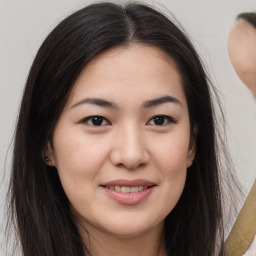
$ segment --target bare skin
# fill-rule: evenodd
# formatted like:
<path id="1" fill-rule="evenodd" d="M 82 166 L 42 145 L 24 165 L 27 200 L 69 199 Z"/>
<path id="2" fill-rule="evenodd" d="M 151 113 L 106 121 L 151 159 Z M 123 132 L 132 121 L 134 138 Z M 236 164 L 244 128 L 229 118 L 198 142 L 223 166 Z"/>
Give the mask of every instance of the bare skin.
<path id="1" fill-rule="evenodd" d="M 228 45 L 230 58 L 234 68 L 236 72 L 239 77 L 246 85 L 252 93 L 256 100 L 256 29 L 250 24 L 246 21 L 242 19 L 238 19 L 233 26 L 230 32 Z"/>
<path id="2" fill-rule="evenodd" d="M 94 256 L 110 256 L 108 255 L 117 256 L 121 255 L 124 256 L 152 256 L 166 256 L 166 254 L 163 236 L 163 226 L 152 230 L 148 231 L 146 235 L 142 234 L 137 236 L 127 238 L 112 236 L 108 235 L 107 233 L 103 234 L 99 231 L 91 229 L 87 226 L 86 232 L 80 225 L 79 230 L 83 240 L 87 246 L 90 252 Z M 90 235 L 87 234 L 90 233 Z"/>

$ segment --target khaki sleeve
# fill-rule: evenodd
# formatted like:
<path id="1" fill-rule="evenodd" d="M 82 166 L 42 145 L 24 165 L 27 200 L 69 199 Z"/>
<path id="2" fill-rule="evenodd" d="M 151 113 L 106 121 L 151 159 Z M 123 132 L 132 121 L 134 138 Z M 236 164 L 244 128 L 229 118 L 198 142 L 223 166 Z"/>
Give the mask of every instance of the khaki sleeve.
<path id="1" fill-rule="evenodd" d="M 250 191 L 240 212 L 230 233 L 225 243 L 225 245 L 227 256 L 242 256 L 247 250 L 250 246 L 255 236 L 256 232 L 256 181 L 255 181 Z"/>

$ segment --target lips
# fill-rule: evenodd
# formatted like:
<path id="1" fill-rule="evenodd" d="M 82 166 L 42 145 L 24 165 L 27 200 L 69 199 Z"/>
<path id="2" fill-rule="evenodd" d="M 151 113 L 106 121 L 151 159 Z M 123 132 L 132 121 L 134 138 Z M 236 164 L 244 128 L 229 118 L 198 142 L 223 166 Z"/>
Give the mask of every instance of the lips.
<path id="1" fill-rule="evenodd" d="M 149 181 L 141 179 L 131 180 L 127 180 L 121 179 L 123 180 L 119 179 L 121 180 L 115 180 L 102 184 L 102 186 L 110 187 L 111 186 L 125 186 L 129 187 L 136 186 L 148 186 L 146 187 L 150 186 L 157 185 Z"/>
<path id="2" fill-rule="evenodd" d="M 108 196 L 109 196 L 113 199 L 122 204 L 126 204 L 130 205 L 133 204 L 137 204 L 141 202 L 150 195 L 156 185 L 156 184 L 152 183 L 152 182 L 140 179 L 136 179 L 138 180 L 117 180 L 111 181 L 101 185 L 101 186 L 104 190 Z"/>

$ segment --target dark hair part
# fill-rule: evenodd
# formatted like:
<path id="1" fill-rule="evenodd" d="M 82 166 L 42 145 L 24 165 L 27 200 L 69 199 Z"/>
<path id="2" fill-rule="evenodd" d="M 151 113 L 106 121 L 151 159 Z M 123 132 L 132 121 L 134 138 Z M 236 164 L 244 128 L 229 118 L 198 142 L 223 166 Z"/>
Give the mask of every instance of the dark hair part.
<path id="1" fill-rule="evenodd" d="M 196 125 L 198 129 L 196 141 L 196 154 L 194 164 L 188 169 L 186 184 L 180 200 L 173 210 L 167 217 L 165 223 L 165 242 L 168 255 L 176 256 L 180 255 L 201 256 L 215 255 L 216 247 L 221 248 L 223 240 L 223 231 L 219 169 L 219 154 L 216 145 L 215 121 L 208 79 L 197 54 L 186 35 L 172 22 L 163 15 L 150 7 L 141 4 L 133 3 L 122 6 L 111 3 L 101 3 L 91 5 L 74 13 L 61 22 L 49 35 L 40 48 L 31 68 L 27 81 L 21 104 L 15 137 L 10 188 L 11 199 L 10 203 L 12 219 L 16 225 L 17 232 L 24 256 L 54 256 L 58 255 L 67 256 L 75 256 L 90 255 L 83 243 L 77 228 L 77 224 L 70 211 L 70 204 L 61 185 L 56 168 L 47 166 L 44 161 L 43 156 L 48 143 L 51 139 L 56 122 L 68 98 L 73 85 L 86 64 L 97 55 L 111 48 L 119 46 L 128 46 L 133 43 L 143 44 L 157 47 L 166 53 L 175 61 L 183 81 L 184 90 L 187 100 L 192 134 Z"/>
<path id="2" fill-rule="evenodd" d="M 247 13 L 242 13 L 237 16 L 237 19 L 242 19 L 246 21 L 250 24 L 256 29 L 256 13 L 254 12 L 245 12 Z"/>

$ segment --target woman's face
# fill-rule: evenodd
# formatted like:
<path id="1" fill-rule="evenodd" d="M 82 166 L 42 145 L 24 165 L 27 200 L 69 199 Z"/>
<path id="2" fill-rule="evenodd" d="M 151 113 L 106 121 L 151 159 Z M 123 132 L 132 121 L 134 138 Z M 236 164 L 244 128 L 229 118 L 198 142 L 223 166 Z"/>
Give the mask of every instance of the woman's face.
<path id="1" fill-rule="evenodd" d="M 162 227 L 164 219 L 172 210 L 181 196 L 185 182 L 187 169 L 193 161 L 195 146 L 190 144 L 190 127 L 187 104 L 183 90 L 181 79 L 174 62 L 171 58 L 157 48 L 136 44 L 130 46 L 111 49 L 93 59 L 84 69 L 75 84 L 68 100 L 56 125 L 53 136 L 53 148 L 49 148 L 50 164 L 56 166 L 64 190 L 80 223 L 90 232 L 96 231 L 114 235 L 129 237 Z"/>

